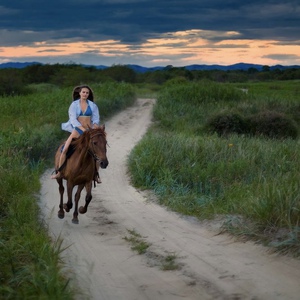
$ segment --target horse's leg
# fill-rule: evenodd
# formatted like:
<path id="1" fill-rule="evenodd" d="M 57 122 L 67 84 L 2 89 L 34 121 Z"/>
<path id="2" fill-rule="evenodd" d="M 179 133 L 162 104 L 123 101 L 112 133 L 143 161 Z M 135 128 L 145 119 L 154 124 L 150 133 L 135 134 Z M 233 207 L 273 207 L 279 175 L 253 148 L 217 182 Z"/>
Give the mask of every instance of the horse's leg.
<path id="1" fill-rule="evenodd" d="M 80 207 L 79 210 L 80 213 L 83 214 L 87 212 L 87 209 L 89 204 L 92 199 L 92 192 L 91 194 L 92 186 L 92 181 L 88 183 L 85 186 L 87 194 L 86 195 L 85 201 L 85 205 Z"/>
<path id="2" fill-rule="evenodd" d="M 59 185 L 60 201 L 58 215 L 59 218 L 62 219 L 64 218 L 63 201 L 64 188 L 63 183 L 63 182 L 62 178 L 58 178 L 57 181 Z"/>
<path id="3" fill-rule="evenodd" d="M 74 185 L 68 181 L 67 182 L 67 193 L 68 199 L 67 203 L 64 204 L 63 207 L 67 213 L 68 212 L 69 212 L 71 208 L 72 210 L 73 205 L 72 200 L 72 196 Z"/>
<path id="4" fill-rule="evenodd" d="M 78 216 L 78 204 L 80 197 L 82 189 L 83 191 L 84 185 L 85 184 L 82 184 L 78 185 L 77 193 L 76 191 L 74 202 L 75 200 L 75 206 L 73 216 L 72 222 L 75 224 L 78 224 L 79 223 Z"/>

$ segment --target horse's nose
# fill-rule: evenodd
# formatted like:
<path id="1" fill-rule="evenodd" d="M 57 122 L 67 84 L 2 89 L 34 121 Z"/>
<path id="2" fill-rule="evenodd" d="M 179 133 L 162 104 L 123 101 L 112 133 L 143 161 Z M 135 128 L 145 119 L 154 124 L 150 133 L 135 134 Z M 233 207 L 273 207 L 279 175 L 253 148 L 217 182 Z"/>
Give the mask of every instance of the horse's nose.
<path id="1" fill-rule="evenodd" d="M 100 162 L 100 166 L 103 170 L 104 169 L 108 166 L 108 160 L 103 160 Z"/>

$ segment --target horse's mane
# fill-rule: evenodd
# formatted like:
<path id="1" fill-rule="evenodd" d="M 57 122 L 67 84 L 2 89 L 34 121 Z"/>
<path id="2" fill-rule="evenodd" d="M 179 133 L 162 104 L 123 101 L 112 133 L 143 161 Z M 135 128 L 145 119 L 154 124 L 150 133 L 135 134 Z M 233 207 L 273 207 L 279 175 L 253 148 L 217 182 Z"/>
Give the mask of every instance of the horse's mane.
<path id="1" fill-rule="evenodd" d="M 97 134 L 104 136 L 102 137 L 106 138 L 106 133 L 104 127 L 101 126 L 97 128 L 90 129 L 90 131 L 89 131 L 91 136 L 93 137 L 95 135 L 99 135 Z"/>
<path id="2" fill-rule="evenodd" d="M 84 131 L 83 133 L 79 138 L 72 141 L 72 146 L 75 148 L 82 149 L 88 146 L 90 139 L 91 138 L 96 135 L 102 135 L 105 139 L 106 137 L 106 133 L 104 129 L 105 128 L 100 127 L 99 128 L 95 128 L 88 130 Z"/>

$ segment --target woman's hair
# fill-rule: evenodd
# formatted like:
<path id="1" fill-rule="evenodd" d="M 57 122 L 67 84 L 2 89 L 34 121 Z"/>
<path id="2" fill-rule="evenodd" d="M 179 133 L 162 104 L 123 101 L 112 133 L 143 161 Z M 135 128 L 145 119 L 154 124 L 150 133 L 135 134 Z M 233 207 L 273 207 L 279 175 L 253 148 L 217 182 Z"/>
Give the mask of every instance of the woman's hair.
<path id="1" fill-rule="evenodd" d="M 72 94 L 73 98 L 73 102 L 74 101 L 80 98 L 80 93 L 82 89 L 83 88 L 87 88 L 89 91 L 89 95 L 88 99 L 93 102 L 94 102 L 94 97 L 93 92 L 89 86 L 87 85 L 83 85 L 75 87 Z"/>

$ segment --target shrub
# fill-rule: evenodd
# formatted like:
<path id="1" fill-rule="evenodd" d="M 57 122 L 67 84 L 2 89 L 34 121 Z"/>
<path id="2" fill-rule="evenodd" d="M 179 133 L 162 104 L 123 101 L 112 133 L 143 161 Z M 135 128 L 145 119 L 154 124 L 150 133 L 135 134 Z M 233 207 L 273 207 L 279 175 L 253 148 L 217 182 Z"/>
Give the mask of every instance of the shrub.
<path id="1" fill-rule="evenodd" d="M 286 110 L 286 114 L 290 116 L 298 125 L 299 127 L 300 123 L 300 104 L 297 103 L 297 104 L 291 106 Z"/>
<path id="2" fill-rule="evenodd" d="M 189 82 L 186 78 L 182 77 L 176 77 L 171 79 L 170 79 L 164 83 L 164 86 L 181 85 L 182 84 L 189 84 Z"/>
<path id="3" fill-rule="evenodd" d="M 291 138 L 295 139 L 298 135 L 298 129 L 295 121 L 288 117 L 284 114 L 273 111 L 263 111 L 250 117 L 249 120 L 251 124 L 251 133 L 254 135 L 261 135 L 266 136 L 272 138 Z"/>
<path id="4" fill-rule="evenodd" d="M 213 133 L 215 132 L 220 136 L 226 135 L 231 133 L 244 134 L 248 133 L 249 131 L 249 125 L 245 118 L 240 115 L 240 114 L 232 112 L 222 112 L 212 117 L 205 126 L 208 131 Z"/>

